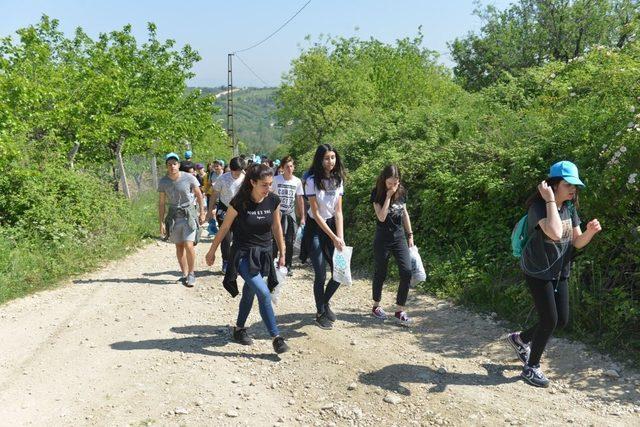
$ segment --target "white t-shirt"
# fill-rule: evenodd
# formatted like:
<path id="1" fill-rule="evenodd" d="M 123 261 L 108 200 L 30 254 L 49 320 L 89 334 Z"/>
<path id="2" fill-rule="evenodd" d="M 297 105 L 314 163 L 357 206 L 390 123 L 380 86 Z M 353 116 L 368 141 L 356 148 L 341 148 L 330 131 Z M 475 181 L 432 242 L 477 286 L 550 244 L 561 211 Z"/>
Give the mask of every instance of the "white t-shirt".
<path id="1" fill-rule="evenodd" d="M 237 179 L 234 178 L 231 172 L 226 172 L 219 177 L 213 184 L 213 189 L 219 193 L 219 198 L 222 203 L 228 207 L 232 199 L 235 195 L 239 189 L 243 181 L 245 176 L 243 171 Z"/>
<path id="2" fill-rule="evenodd" d="M 279 196 L 281 200 L 280 209 L 283 215 L 295 215 L 295 206 L 296 196 L 301 196 L 304 194 L 301 181 L 298 177 L 294 176 L 289 180 L 286 180 L 283 175 L 278 175 L 273 178 L 272 191 Z"/>
<path id="3" fill-rule="evenodd" d="M 335 216 L 336 207 L 339 199 L 344 195 L 344 188 L 341 183 L 337 188 L 331 180 L 322 180 L 326 190 L 320 190 L 315 185 L 313 174 L 305 180 L 305 192 L 306 196 L 315 196 L 318 206 L 318 211 L 321 217 L 326 220 Z M 311 218 L 315 219 L 310 208 L 308 213 Z"/>

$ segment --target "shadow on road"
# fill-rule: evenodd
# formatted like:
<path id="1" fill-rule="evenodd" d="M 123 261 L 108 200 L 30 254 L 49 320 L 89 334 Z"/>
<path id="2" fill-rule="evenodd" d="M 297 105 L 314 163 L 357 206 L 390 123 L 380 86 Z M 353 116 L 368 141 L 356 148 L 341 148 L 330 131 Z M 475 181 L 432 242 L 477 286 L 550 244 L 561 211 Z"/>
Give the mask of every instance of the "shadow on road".
<path id="1" fill-rule="evenodd" d="M 364 384 L 377 386 L 386 390 L 400 393 L 407 396 L 411 394 L 410 390 L 401 383 L 412 383 L 432 385 L 428 392 L 444 392 L 448 385 L 467 385 L 486 386 L 504 384 L 519 381 L 519 375 L 508 377 L 504 375 L 504 371 L 512 369 L 517 366 L 490 364 L 483 364 L 482 367 L 487 371 L 487 375 L 477 374 L 466 374 L 451 372 L 441 373 L 436 370 L 425 366 L 406 364 L 393 364 L 374 372 L 360 374 L 359 381 Z"/>
<path id="2" fill-rule="evenodd" d="M 220 351 L 211 350 L 211 348 L 227 346 L 230 342 L 230 336 L 228 326 L 194 325 L 195 326 L 175 327 L 170 330 L 175 333 L 190 335 L 186 337 L 159 339 L 136 341 L 122 341 L 113 343 L 109 346 L 115 350 L 129 351 L 132 350 L 161 350 L 173 352 L 178 352 L 198 354 L 219 357 L 241 357 L 251 359 L 261 359 L 276 362 L 281 360 L 277 354 L 267 353 L 259 353 Z"/>

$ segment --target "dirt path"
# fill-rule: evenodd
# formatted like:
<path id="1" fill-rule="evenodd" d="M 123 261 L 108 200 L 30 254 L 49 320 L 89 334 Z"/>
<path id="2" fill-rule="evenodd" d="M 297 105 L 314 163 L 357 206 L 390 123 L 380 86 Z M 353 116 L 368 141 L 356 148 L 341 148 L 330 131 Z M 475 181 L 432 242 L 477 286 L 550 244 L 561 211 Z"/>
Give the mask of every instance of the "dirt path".
<path id="1" fill-rule="evenodd" d="M 339 290 L 332 305 L 340 318 L 331 332 L 313 326 L 312 274 L 308 269 L 299 268 L 288 282 L 276 311 L 283 335 L 287 338 L 292 352 L 275 356 L 255 303 L 249 322 L 255 345 L 248 348 L 230 342 L 229 324 L 234 323 L 238 301 L 222 290 L 218 259 L 215 271 L 201 271 L 195 289 L 179 286 L 172 246 L 155 242 L 133 255 L 59 288 L 0 306 L 0 425 L 328 425 L 536 425 L 640 425 L 640 374 L 617 367 L 605 357 L 587 352 L 582 345 L 554 338 L 543 362 L 553 387 L 539 390 L 518 380 L 520 366 L 502 339 L 507 330 L 498 322 L 426 296 L 409 296 L 410 314 L 418 321 L 410 330 L 369 317 L 370 284 L 362 280 Z M 394 295 L 386 292 L 383 301 L 391 309 Z M 604 373 L 616 367 L 621 378 L 612 378 Z M 207 243 L 197 247 L 201 264 Z"/>

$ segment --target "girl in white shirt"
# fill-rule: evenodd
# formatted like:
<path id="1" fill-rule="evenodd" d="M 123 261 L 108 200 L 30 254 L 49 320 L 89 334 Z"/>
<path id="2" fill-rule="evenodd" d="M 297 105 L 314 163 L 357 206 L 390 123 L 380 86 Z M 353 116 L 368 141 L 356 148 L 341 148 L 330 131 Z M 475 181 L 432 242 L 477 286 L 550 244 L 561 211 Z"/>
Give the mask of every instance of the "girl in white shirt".
<path id="1" fill-rule="evenodd" d="M 333 271 L 332 260 L 334 249 L 341 250 L 345 247 L 342 208 L 342 197 L 344 193 L 344 169 L 338 153 L 335 148 L 328 144 L 322 144 L 317 148 L 310 171 L 310 175 L 305 182 L 305 193 L 309 200 L 310 205 L 304 239 L 315 273 L 314 284 L 314 294 L 317 311 L 315 324 L 323 329 L 331 329 L 336 318 L 330 307 L 330 300 L 341 284 L 331 278 L 325 287 L 327 263 Z"/>

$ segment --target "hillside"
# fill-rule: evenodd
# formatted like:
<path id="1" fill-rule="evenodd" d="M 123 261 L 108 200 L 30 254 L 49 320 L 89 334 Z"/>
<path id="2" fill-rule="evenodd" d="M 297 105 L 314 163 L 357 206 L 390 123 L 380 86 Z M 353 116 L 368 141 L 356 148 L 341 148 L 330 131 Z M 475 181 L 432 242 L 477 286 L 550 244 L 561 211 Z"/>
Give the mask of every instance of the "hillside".
<path id="1" fill-rule="evenodd" d="M 239 140 L 245 144 L 250 153 L 271 153 L 281 143 L 283 130 L 275 125 L 276 121 L 274 114 L 276 108 L 275 97 L 276 88 L 243 88 L 234 93 L 235 130 Z M 216 119 L 222 126 L 226 128 L 226 96 L 217 97 L 216 104 L 220 109 L 216 115 Z M 225 91 L 227 87 L 217 87 L 215 88 L 200 88 L 204 94 L 212 93 L 217 94 Z"/>

